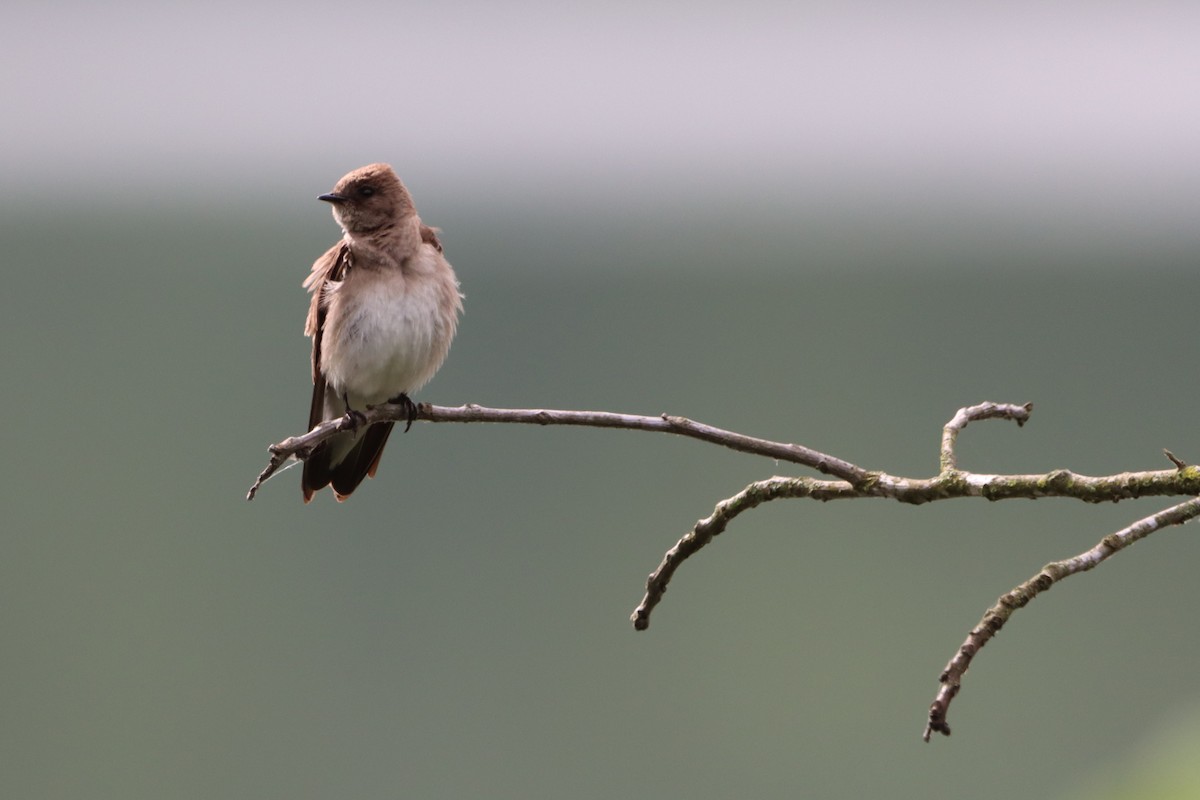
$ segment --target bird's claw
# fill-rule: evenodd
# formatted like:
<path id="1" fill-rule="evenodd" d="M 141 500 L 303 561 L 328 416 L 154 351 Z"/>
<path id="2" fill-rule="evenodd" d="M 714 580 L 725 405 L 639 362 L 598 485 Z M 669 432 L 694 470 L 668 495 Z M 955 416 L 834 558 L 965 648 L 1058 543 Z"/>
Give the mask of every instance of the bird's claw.
<path id="1" fill-rule="evenodd" d="M 405 432 L 408 432 L 412 424 L 416 419 L 418 414 L 418 409 L 416 404 L 404 393 L 389 399 L 388 403 L 399 405 L 404 409 L 406 420 Z"/>
<path id="2" fill-rule="evenodd" d="M 357 433 L 359 427 L 366 423 L 366 417 L 364 413 L 355 409 L 350 406 L 347 393 L 343 393 L 343 399 L 346 409 L 346 419 L 353 433 Z"/>

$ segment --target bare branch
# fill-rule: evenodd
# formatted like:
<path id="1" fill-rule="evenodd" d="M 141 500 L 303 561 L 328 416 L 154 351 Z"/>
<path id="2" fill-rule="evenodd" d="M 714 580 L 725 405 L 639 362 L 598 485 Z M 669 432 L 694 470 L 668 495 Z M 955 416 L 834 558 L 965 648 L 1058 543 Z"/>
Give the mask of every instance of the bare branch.
<path id="1" fill-rule="evenodd" d="M 957 435 L 969 422 L 990 419 L 1010 419 L 1023 426 L 1033 405 L 987 403 L 960 409 L 944 427 L 940 460 L 943 472 L 929 479 L 900 478 L 880 472 L 872 474 L 872 480 L 857 487 L 841 481 L 828 481 L 802 477 L 777 477 L 753 483 L 737 494 L 718 503 L 709 517 L 702 519 L 668 551 L 656 569 L 648 576 L 645 595 L 630 617 L 636 630 L 648 630 L 651 612 L 659 604 L 672 577 L 681 564 L 725 530 L 729 522 L 743 512 L 773 499 L 806 497 L 823 500 L 881 497 L 914 504 L 949 498 L 975 496 L 995 500 L 1018 498 L 1069 497 L 1088 502 L 1116 502 L 1122 499 L 1155 495 L 1175 495 L 1200 492 L 1200 471 L 1165 470 L 1097 477 L 1079 475 L 1067 470 L 1031 475 L 979 475 L 957 470 L 955 448 Z"/>
<path id="2" fill-rule="evenodd" d="M 1089 502 L 1108 502 L 1137 497 L 1200 494 L 1200 467 L 1090 477 L 1064 470 L 1038 475 L 998 475 L 976 474 L 950 469 L 931 479 L 909 479 L 866 470 L 858 465 L 804 446 L 760 439 L 671 415 L 646 416 L 592 411 L 487 408 L 473 404 L 456 407 L 433 406 L 423 403 L 418 405 L 416 419 L 428 422 L 491 423 L 585 426 L 671 433 L 786 462 L 797 463 L 842 480 L 857 491 L 856 496 L 886 497 L 915 504 L 954 497 L 981 496 L 992 500 L 1043 497 L 1072 497 Z M 353 422 L 344 417 L 322 423 L 307 433 L 268 446 L 272 457 L 246 497 L 252 500 L 258 490 L 291 456 L 303 460 L 317 445 L 341 431 L 352 430 Z M 985 403 L 960 410 L 943 430 L 942 462 L 955 463 L 954 446 L 958 432 L 970 421 L 998 418 L 1015 420 L 1021 425 L 1027 419 L 1032 405 Z M 386 404 L 366 409 L 359 424 L 407 420 L 405 406 Z"/>
<path id="3" fill-rule="evenodd" d="M 782 498 L 839 499 L 884 498 L 914 504 L 960 497 L 981 497 L 989 499 L 1064 497 L 1096 503 L 1148 496 L 1200 495 L 1200 467 L 1191 466 L 1164 450 L 1174 469 L 1122 473 L 1106 476 L 1085 476 L 1066 470 L 1024 475 L 976 474 L 957 468 L 956 438 L 969 423 L 989 419 L 1008 419 L 1022 426 L 1029 418 L 1033 405 L 987 403 L 961 408 L 942 430 L 938 475 L 921 479 L 899 477 L 865 468 L 804 446 L 761 439 L 670 415 L 646 416 L 590 411 L 487 408 L 471 404 L 456 408 L 419 404 L 416 419 L 431 422 L 474 422 L 601 427 L 677 434 L 744 452 L 809 467 L 833 478 L 775 477 L 755 482 L 719 503 L 666 553 L 658 567 L 648 576 L 645 595 L 631 616 L 635 629 L 644 630 L 679 566 L 713 540 L 739 515 L 769 501 Z M 1103 539 L 1096 547 L 1071 559 L 1048 565 L 1037 575 L 1001 597 L 968 636 L 940 677 L 941 688 L 930 710 L 924 737 L 927 742 L 934 731 L 948 735 L 947 711 L 976 652 L 989 641 L 1015 611 L 1063 578 L 1092 568 L 1135 541 L 1169 525 L 1180 524 L 1200 515 L 1200 498 L 1195 498 L 1143 519 Z M 292 458 L 303 460 L 324 440 L 355 425 L 345 417 L 323 423 L 307 433 L 270 445 L 271 460 L 246 495 L 252 500 L 260 486 Z M 407 420 L 407 407 L 387 404 L 367 409 L 357 424 Z"/>
<path id="4" fill-rule="evenodd" d="M 672 415 L 647 416 L 591 411 L 528 409 L 496 409 L 470 404 L 458 407 L 442 407 L 423 403 L 418 405 L 416 420 L 431 422 L 476 422 L 580 426 L 637 430 L 676 434 L 720 445 L 731 449 L 806 466 L 856 485 L 864 484 L 872 479 L 871 473 L 849 462 L 800 445 L 770 441 L 718 428 Z M 323 423 L 304 435 L 289 438 L 270 446 L 271 458 L 267 466 L 248 492 L 247 499 L 252 500 L 260 487 L 292 456 L 303 460 L 316 446 L 340 431 L 351 429 L 352 423 L 345 417 Z M 402 405 L 383 404 L 366 410 L 360 422 L 407 421 L 407 409 Z"/>
<path id="5" fill-rule="evenodd" d="M 735 495 L 719 502 L 709 517 L 699 520 L 690 532 L 684 535 L 664 556 L 663 560 L 647 579 L 646 594 L 630 617 L 636 630 L 648 629 L 651 611 L 660 602 L 675 571 L 685 560 L 709 543 L 713 538 L 723 532 L 729 522 L 737 516 L 767 501 L 784 498 L 810 497 L 821 500 L 858 497 L 864 496 L 848 484 L 840 481 L 826 481 L 810 478 L 791 478 L 776 477 L 753 483 Z"/>
<path id="6" fill-rule="evenodd" d="M 1142 519 L 1123 529 L 1107 536 L 1091 549 L 1072 558 L 1048 564 L 1036 575 L 1000 597 L 996 604 L 988 610 L 949 662 L 939 678 L 941 686 L 930 710 L 923 738 L 928 743 L 933 732 L 951 735 L 946 717 L 950 703 L 960 690 L 961 682 L 975 655 L 1004 625 L 1013 613 L 1066 577 L 1093 569 L 1114 554 L 1156 531 L 1168 526 L 1182 524 L 1200 515 L 1200 499 L 1192 499 Z"/>

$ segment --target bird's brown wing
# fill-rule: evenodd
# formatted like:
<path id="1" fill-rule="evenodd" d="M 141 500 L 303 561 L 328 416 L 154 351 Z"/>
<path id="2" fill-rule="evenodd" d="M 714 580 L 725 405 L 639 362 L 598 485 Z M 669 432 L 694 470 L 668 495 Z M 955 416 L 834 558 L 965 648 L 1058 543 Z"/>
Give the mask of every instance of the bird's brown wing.
<path id="1" fill-rule="evenodd" d="M 304 333 L 312 339 L 312 373 L 315 385 L 320 377 L 320 363 L 321 341 L 328 302 L 326 288 L 329 283 L 343 280 L 350 266 L 350 255 L 349 246 L 343 241 L 335 245 L 314 262 L 310 275 L 304 280 L 303 285 L 312 295 Z M 315 423 L 310 417 L 310 426 Z"/>
<path id="2" fill-rule="evenodd" d="M 312 293 L 309 312 L 306 319 L 305 332 L 312 340 L 312 369 L 313 389 L 309 420 L 310 430 L 325 419 L 325 398 L 327 386 L 325 377 L 320 367 L 322 336 L 328 301 L 326 287 L 329 283 L 343 280 L 350 265 L 350 254 L 348 245 L 344 242 L 339 242 L 316 260 L 308 277 L 302 285 Z M 302 492 L 306 503 L 310 501 L 314 493 L 331 482 L 333 468 L 327 443 L 321 443 L 305 461 L 302 480 Z"/>

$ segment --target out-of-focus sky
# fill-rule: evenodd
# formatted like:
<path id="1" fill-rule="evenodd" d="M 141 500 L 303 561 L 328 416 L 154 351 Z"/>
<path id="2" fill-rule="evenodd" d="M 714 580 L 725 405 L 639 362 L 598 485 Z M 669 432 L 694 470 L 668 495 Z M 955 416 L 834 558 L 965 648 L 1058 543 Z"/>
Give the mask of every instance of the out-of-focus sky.
<path id="1" fill-rule="evenodd" d="M 1155 236 L 1192 237 L 1200 142 L 1200 7 L 1192 3 L 780 3 L 730 3 L 137 3 L 13 3 L 5 11 L 5 46 L 0 49 L 0 92 L 5 110 L 0 170 L 22 198 L 60 198 L 67 178 L 92 191 L 147 188 L 165 197 L 189 187 L 238 192 L 308 167 L 329 180 L 368 160 L 392 160 L 403 175 L 471 188 L 483 199 L 512 198 L 545 181 L 604 199 L 665 182 L 684 195 L 744 199 L 744 188 L 811 203 L 854 197 L 860 206 L 949 208 L 1038 219 L 1049 213 L 1098 232 L 1138 228 Z"/>

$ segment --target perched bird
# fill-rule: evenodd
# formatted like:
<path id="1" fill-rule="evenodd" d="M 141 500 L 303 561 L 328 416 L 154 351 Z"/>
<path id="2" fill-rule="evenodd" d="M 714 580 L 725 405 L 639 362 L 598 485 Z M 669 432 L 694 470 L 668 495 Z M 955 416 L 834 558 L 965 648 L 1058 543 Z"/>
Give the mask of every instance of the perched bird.
<path id="1" fill-rule="evenodd" d="M 390 401 L 407 405 L 410 426 L 417 410 L 409 396 L 428 382 L 446 358 L 463 305 L 455 273 L 444 256 L 436 230 L 421 223 L 410 194 L 390 165 L 377 163 L 352 171 L 318 199 L 332 204 L 332 214 L 344 231 L 343 238 L 316 261 L 303 285 L 313 294 L 304 332 L 312 338 L 313 391 L 309 427 L 345 415 L 360 420 L 366 407 Z M 393 422 L 358 425 L 354 432 L 342 432 L 318 445 L 305 461 L 302 480 L 304 502 L 330 483 L 339 502 L 345 500 L 367 475 L 374 477 Z"/>

